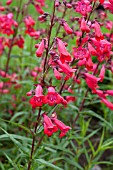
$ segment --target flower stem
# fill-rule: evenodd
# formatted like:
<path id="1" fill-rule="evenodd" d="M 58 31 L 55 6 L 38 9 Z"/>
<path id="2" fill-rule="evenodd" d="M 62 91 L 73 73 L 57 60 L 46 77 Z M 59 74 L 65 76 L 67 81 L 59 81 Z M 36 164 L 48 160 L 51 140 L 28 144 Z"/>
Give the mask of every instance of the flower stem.
<path id="1" fill-rule="evenodd" d="M 5 76 L 7 74 L 9 67 L 10 58 L 12 50 L 14 40 L 17 34 L 18 27 L 14 29 L 14 32 L 11 42 L 8 53 L 7 58 L 7 60 L 5 70 Z M 20 0 L 19 6 L 18 9 L 16 16 L 16 22 L 17 20 L 20 12 L 22 1 L 22 0 Z"/>
<path id="2" fill-rule="evenodd" d="M 40 106 L 37 118 L 37 121 L 35 125 L 33 135 L 32 146 L 31 150 L 30 159 L 28 163 L 28 169 L 26 170 L 30 170 L 31 165 L 34 151 L 35 145 L 36 133 L 38 125 L 39 125 L 40 119 L 41 108 Z"/>
<path id="3" fill-rule="evenodd" d="M 55 0 L 54 0 L 53 13 L 51 20 L 51 22 L 48 34 L 48 46 L 46 51 L 46 55 L 44 63 L 44 65 L 43 74 L 45 72 L 46 68 L 47 59 L 49 51 L 50 41 L 52 30 L 54 24 L 55 10 Z M 44 82 L 44 79 L 43 80 Z"/>

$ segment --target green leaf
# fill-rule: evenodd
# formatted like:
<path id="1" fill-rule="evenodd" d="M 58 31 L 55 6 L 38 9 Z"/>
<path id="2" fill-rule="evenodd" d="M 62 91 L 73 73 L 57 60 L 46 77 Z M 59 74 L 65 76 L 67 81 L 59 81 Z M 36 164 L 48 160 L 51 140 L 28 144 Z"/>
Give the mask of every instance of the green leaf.
<path id="1" fill-rule="evenodd" d="M 4 137 L 8 138 L 7 137 L 15 144 L 15 145 L 18 149 L 27 154 L 28 154 L 29 149 L 23 146 L 23 144 L 22 144 L 17 140 L 15 139 L 20 139 L 24 141 L 25 141 L 26 138 L 26 141 L 31 140 L 33 140 L 22 136 L 11 134 L 10 134 L 2 128 L 0 126 L 0 129 L 6 134 L 1 135 L 0 138 L 4 140 Z"/>
<path id="2" fill-rule="evenodd" d="M 0 77 L 0 81 L 7 82 L 11 79 L 10 78 L 2 77 Z"/>
<path id="3" fill-rule="evenodd" d="M 99 119 L 103 122 L 108 126 L 109 126 L 109 128 L 113 129 L 113 126 L 111 124 L 98 114 L 91 110 L 87 110 L 89 111 L 82 111 L 81 114 L 88 114 L 95 117 Z"/>
<path id="4" fill-rule="evenodd" d="M 9 156 L 5 153 L 4 154 L 8 160 L 10 164 L 15 168 L 13 169 L 19 170 L 15 163 L 16 162 L 13 162 Z"/>
<path id="5" fill-rule="evenodd" d="M 95 162 L 95 164 L 102 164 L 113 165 L 113 163 L 112 162 L 104 161 L 98 161 L 100 162 Z"/>
<path id="6" fill-rule="evenodd" d="M 21 112 L 19 112 L 15 113 L 13 117 L 12 117 L 10 122 L 14 121 L 16 118 L 22 115 L 29 114 L 27 112 L 23 111 Z"/>
<path id="7" fill-rule="evenodd" d="M 0 162 L 0 166 L 1 170 L 5 170 L 4 166 L 2 162 Z"/>
<path id="8" fill-rule="evenodd" d="M 70 164 L 76 167 L 80 170 L 84 170 L 76 161 L 68 158 L 65 158 L 65 161 Z"/>
<path id="9" fill-rule="evenodd" d="M 56 170 L 64 170 L 62 168 L 58 167 L 55 165 L 49 162 L 42 159 L 36 159 L 34 160 L 48 167 L 50 167 Z"/>
<path id="10" fill-rule="evenodd" d="M 95 149 L 91 141 L 89 139 L 88 141 L 89 145 L 93 154 L 94 157 L 95 154 Z"/>
<path id="11" fill-rule="evenodd" d="M 31 133 L 31 131 L 26 127 L 22 125 L 11 121 L 5 120 L 0 118 L 0 120 L 8 123 L 12 123 L 11 124 L 21 128 L 29 133 Z"/>
<path id="12" fill-rule="evenodd" d="M 61 147 L 63 146 L 58 146 L 50 144 L 42 143 L 46 146 L 48 146 L 57 150 L 59 150 L 63 151 L 72 155 L 74 155 L 74 153 L 73 153 L 69 150 L 66 148 Z"/>

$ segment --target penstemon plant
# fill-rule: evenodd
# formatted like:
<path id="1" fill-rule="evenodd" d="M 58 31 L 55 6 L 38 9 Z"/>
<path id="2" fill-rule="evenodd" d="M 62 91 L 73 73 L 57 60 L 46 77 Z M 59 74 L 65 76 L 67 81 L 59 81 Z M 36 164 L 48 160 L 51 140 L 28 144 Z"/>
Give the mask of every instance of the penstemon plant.
<path id="1" fill-rule="evenodd" d="M 52 0 L 51 2 L 48 0 L 19 0 L 15 1 L 11 0 L 0 2 L 0 59 L 1 63 L 0 74 L 1 78 L 0 82 L 1 104 L 1 131 L 0 140 L 3 141 L 2 148 L 0 153 L 1 159 L 0 167 L 2 170 L 7 169 L 27 170 L 48 169 L 67 170 L 71 169 L 80 170 L 95 170 L 102 167 L 104 163 L 106 168 L 112 169 L 113 139 L 112 135 L 113 129 L 113 121 L 112 117 L 113 107 L 113 92 L 112 83 L 113 63 L 112 59 L 113 55 L 112 49 L 113 43 L 113 1 L 95 0 Z M 109 156 L 105 157 L 108 152 Z"/>

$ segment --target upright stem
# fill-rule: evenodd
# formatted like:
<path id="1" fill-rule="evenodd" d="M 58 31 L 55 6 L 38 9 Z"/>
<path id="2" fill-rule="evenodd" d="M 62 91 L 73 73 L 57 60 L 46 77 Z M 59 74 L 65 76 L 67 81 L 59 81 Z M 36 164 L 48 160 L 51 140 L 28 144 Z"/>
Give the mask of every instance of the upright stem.
<path id="1" fill-rule="evenodd" d="M 14 34 L 12 39 L 11 42 L 8 53 L 7 58 L 7 60 L 5 70 L 5 74 L 7 74 L 9 67 L 9 65 L 10 57 L 13 45 L 14 39 L 16 35 Z"/>
<path id="2" fill-rule="evenodd" d="M 44 73 L 46 69 L 46 64 L 49 51 L 50 41 L 52 30 L 54 24 L 55 10 L 55 0 L 54 0 L 53 13 L 51 20 L 51 23 L 48 34 L 48 46 L 46 51 L 46 55 L 44 63 L 44 67 L 43 72 Z"/>
<path id="3" fill-rule="evenodd" d="M 30 170 L 31 164 L 32 163 L 32 159 L 34 151 L 35 145 L 36 133 L 38 125 L 39 125 L 40 119 L 41 108 L 40 106 L 37 118 L 37 121 L 35 125 L 33 135 L 32 146 L 31 150 L 30 159 L 28 165 L 28 169 L 26 170 Z"/>
<path id="4" fill-rule="evenodd" d="M 7 58 L 7 60 L 5 69 L 5 73 L 6 75 L 8 71 L 10 58 L 12 50 L 14 40 L 17 34 L 17 29 L 19 28 L 15 28 L 14 31 L 14 32 L 11 42 L 8 53 Z M 17 13 L 16 18 L 16 22 L 17 20 L 19 15 L 22 2 L 22 0 L 20 0 L 20 1 Z"/>

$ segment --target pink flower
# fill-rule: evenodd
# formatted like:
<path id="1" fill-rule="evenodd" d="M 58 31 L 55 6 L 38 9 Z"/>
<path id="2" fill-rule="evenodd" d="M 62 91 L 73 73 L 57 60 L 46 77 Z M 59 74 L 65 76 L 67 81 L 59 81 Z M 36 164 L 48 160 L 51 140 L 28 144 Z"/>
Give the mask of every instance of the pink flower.
<path id="1" fill-rule="evenodd" d="M 107 90 L 103 92 L 105 93 L 103 94 L 109 94 L 107 95 L 113 96 L 113 90 Z"/>
<path id="2" fill-rule="evenodd" d="M 91 4 L 90 6 L 90 1 L 86 0 L 80 0 L 82 1 L 78 1 L 76 4 L 75 11 L 79 13 L 83 16 L 87 16 L 87 13 L 91 11 L 92 9 Z"/>
<path id="3" fill-rule="evenodd" d="M 111 21 L 106 21 L 106 25 L 105 25 L 108 30 L 111 30 L 113 26 L 113 22 Z"/>
<path id="4" fill-rule="evenodd" d="M 59 0 L 56 0 L 55 3 L 55 7 L 59 7 L 60 3 Z"/>
<path id="5" fill-rule="evenodd" d="M 57 80 L 61 80 L 62 77 L 58 70 L 55 68 L 54 69 L 54 74 Z"/>
<path id="6" fill-rule="evenodd" d="M 102 65 L 102 67 L 100 71 L 99 78 L 100 76 L 100 82 L 102 82 L 104 78 L 105 74 L 105 65 Z"/>
<path id="7" fill-rule="evenodd" d="M 86 62 L 86 67 L 88 71 L 92 71 L 93 69 L 93 64 L 92 59 L 93 58 L 89 57 Z"/>
<path id="8" fill-rule="evenodd" d="M 67 23 L 67 22 L 64 21 L 63 24 L 64 29 L 67 33 L 68 34 L 72 34 L 73 32 L 73 31 L 69 26 Z"/>
<path id="9" fill-rule="evenodd" d="M 97 52 L 93 46 L 89 43 L 88 44 L 88 49 L 91 55 L 95 56 L 97 53 Z"/>
<path id="10" fill-rule="evenodd" d="M 95 93 L 101 98 L 105 98 L 106 96 L 102 90 L 95 90 Z"/>
<path id="11" fill-rule="evenodd" d="M 43 114 L 44 128 L 44 134 L 45 134 L 49 137 L 58 130 L 57 126 L 53 124 L 51 120 L 46 114 L 46 113 Z"/>
<path id="12" fill-rule="evenodd" d="M 36 0 L 36 2 L 40 3 L 41 6 L 44 6 L 45 4 L 45 0 Z"/>
<path id="13" fill-rule="evenodd" d="M 30 104 L 31 104 L 33 108 L 40 107 L 43 105 L 43 101 L 44 95 L 42 93 L 43 90 L 41 85 L 39 84 L 38 84 L 35 90 L 35 94 L 30 100 Z"/>
<path id="14" fill-rule="evenodd" d="M 103 4 L 105 9 L 108 9 L 113 15 L 113 6 L 111 2 L 113 1 L 110 2 L 106 1 L 105 0 L 104 4 Z"/>
<path id="15" fill-rule="evenodd" d="M 111 43 L 104 39 L 104 40 L 97 41 L 95 38 L 91 38 L 91 41 L 93 45 L 94 45 L 97 52 L 97 54 L 96 54 L 98 58 L 98 59 L 101 63 L 102 61 L 108 59 L 110 57 L 111 51 Z"/>
<path id="16" fill-rule="evenodd" d="M 33 94 L 33 90 L 31 90 L 25 94 L 28 96 L 31 96 Z"/>
<path id="17" fill-rule="evenodd" d="M 105 98 L 101 98 L 101 100 L 109 109 L 113 110 L 113 103 L 112 103 Z"/>
<path id="18" fill-rule="evenodd" d="M 45 40 L 43 38 L 41 42 L 39 45 L 37 50 L 36 51 L 36 55 L 37 57 L 41 57 L 44 51 L 45 47 Z"/>
<path id="19" fill-rule="evenodd" d="M 95 92 L 96 88 L 100 87 L 97 85 L 99 84 L 97 84 L 100 79 L 100 78 L 95 77 L 95 76 L 88 73 L 84 73 L 86 82 L 89 88 L 92 89 L 93 92 Z"/>
<path id="20" fill-rule="evenodd" d="M 7 0 L 6 4 L 9 5 L 11 4 L 13 0 Z"/>
<path id="21" fill-rule="evenodd" d="M 69 78 L 72 77 L 73 74 L 76 70 L 69 67 L 68 64 L 64 63 L 63 65 L 62 62 L 59 60 L 56 61 L 56 62 L 62 70 Z"/>
<path id="22" fill-rule="evenodd" d="M 86 65 L 86 58 L 82 59 L 83 60 L 80 59 L 77 64 L 78 66 L 82 66 Z"/>
<path id="23" fill-rule="evenodd" d="M 24 20 L 24 22 L 26 26 L 26 27 L 30 27 L 35 25 L 35 21 L 34 20 L 31 16 L 27 16 Z"/>
<path id="24" fill-rule="evenodd" d="M 109 0 L 109 1 L 113 6 L 113 0 Z"/>
<path id="25" fill-rule="evenodd" d="M 77 48 L 74 47 L 73 50 L 73 54 L 75 59 L 80 59 L 89 58 L 89 53 L 86 49 L 86 48 L 79 47 Z"/>
<path id="26" fill-rule="evenodd" d="M 39 4 L 36 4 L 34 5 L 36 10 L 39 14 L 44 14 L 44 12 L 40 6 Z"/>
<path id="27" fill-rule="evenodd" d="M 36 40 L 39 39 L 40 35 L 40 31 L 33 31 L 35 32 L 31 32 L 30 35 L 30 36 L 35 38 Z"/>
<path id="28" fill-rule="evenodd" d="M 72 96 L 66 96 L 66 100 L 68 103 L 71 102 L 75 102 L 76 101 L 76 97 Z"/>
<path id="29" fill-rule="evenodd" d="M 53 105 L 61 103 L 61 99 L 59 94 L 55 91 L 54 87 L 50 86 L 48 89 L 48 93 L 47 94 L 44 98 L 44 102 L 46 105 L 46 103 L 51 106 L 53 106 Z"/>
<path id="30" fill-rule="evenodd" d="M 101 31 L 100 26 L 98 23 L 99 22 L 94 21 L 96 22 L 93 24 L 95 31 L 95 38 L 98 40 L 103 40 L 104 38 L 104 37 Z"/>
<path id="31" fill-rule="evenodd" d="M 83 32 L 85 32 L 89 33 L 90 31 L 89 27 L 86 22 L 84 18 L 82 18 L 80 28 Z"/>
<path id="32" fill-rule="evenodd" d="M 52 121 L 58 128 L 59 129 L 61 130 L 60 137 L 61 138 L 66 135 L 66 133 L 72 128 L 68 126 L 67 126 L 62 122 L 56 118 L 52 118 Z"/>
<path id="33" fill-rule="evenodd" d="M 66 61 L 70 62 L 71 60 L 71 55 L 68 53 L 64 44 L 59 38 L 56 38 L 58 45 L 58 50 L 60 54 L 60 61 L 63 63 Z"/>
<path id="34" fill-rule="evenodd" d="M 104 0 L 99 0 L 99 1 L 101 4 L 104 3 Z"/>
<path id="35" fill-rule="evenodd" d="M 4 11 L 5 9 L 5 7 L 1 6 L 0 7 L 0 11 Z"/>

